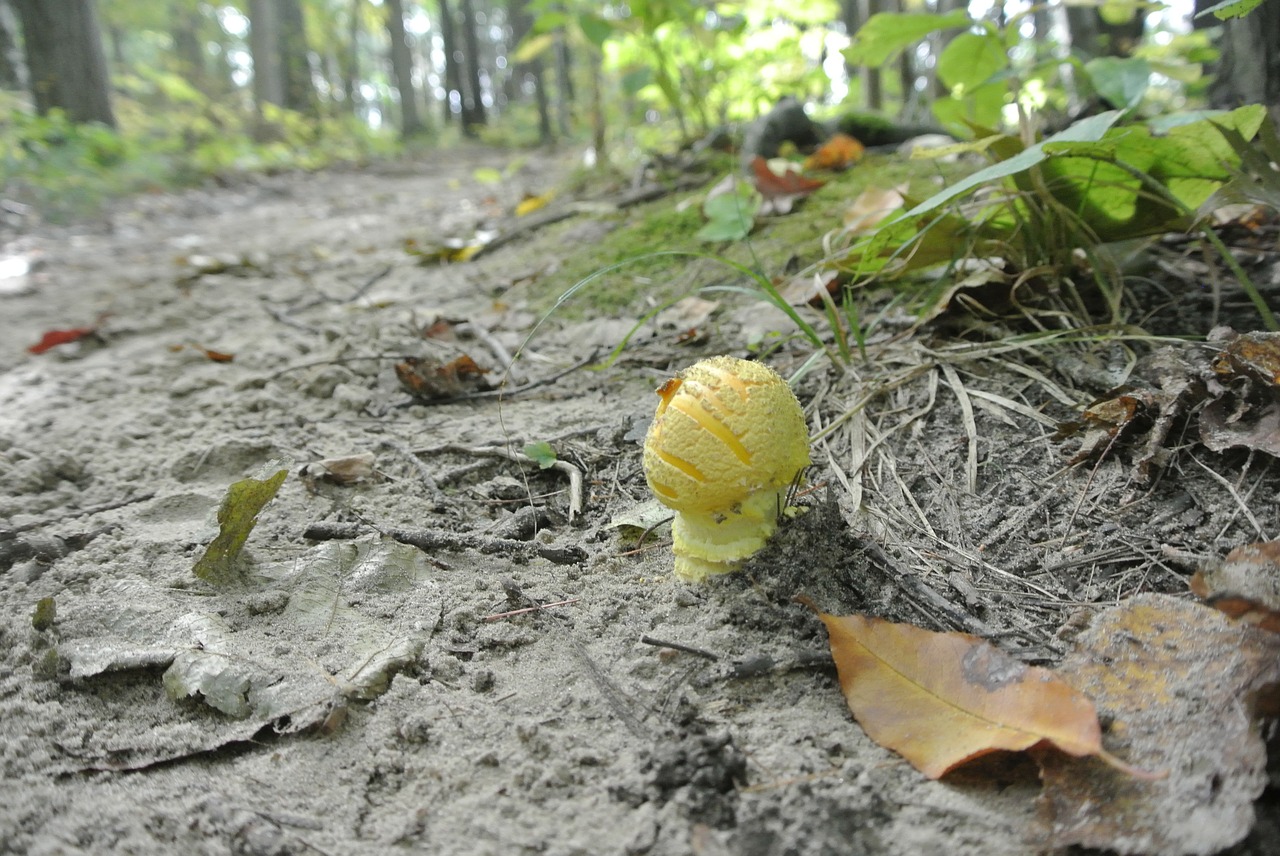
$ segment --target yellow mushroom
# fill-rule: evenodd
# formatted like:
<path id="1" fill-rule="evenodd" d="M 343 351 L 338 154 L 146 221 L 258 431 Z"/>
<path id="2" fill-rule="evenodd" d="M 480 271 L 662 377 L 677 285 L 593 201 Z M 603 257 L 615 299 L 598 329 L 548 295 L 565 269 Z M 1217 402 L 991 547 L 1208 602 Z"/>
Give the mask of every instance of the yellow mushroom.
<path id="1" fill-rule="evenodd" d="M 660 402 L 645 441 L 644 468 L 649 486 L 659 500 L 676 512 L 673 530 L 676 575 L 688 581 L 700 581 L 710 575 L 736 570 L 744 559 L 761 549 L 775 530 L 790 486 L 811 460 L 803 410 L 787 383 L 766 365 L 721 355 L 700 361 L 664 384 L 658 391 Z"/>

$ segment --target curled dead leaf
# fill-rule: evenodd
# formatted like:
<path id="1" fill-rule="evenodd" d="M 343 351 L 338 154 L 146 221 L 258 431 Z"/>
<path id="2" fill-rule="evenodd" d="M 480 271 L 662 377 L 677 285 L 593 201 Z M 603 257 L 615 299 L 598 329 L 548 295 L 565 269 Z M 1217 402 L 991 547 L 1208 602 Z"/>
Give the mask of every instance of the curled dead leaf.
<path id="1" fill-rule="evenodd" d="M 1190 581 L 1190 589 L 1209 605 L 1235 619 L 1280 634 L 1280 540 L 1247 545 L 1231 551 L 1223 561 L 1208 564 L 1194 575 Z"/>
<path id="2" fill-rule="evenodd" d="M 960 633 L 939 633 L 908 625 L 855 615 L 835 616 L 818 612 L 828 631 L 842 690 L 854 717 L 873 740 L 905 757 L 918 771 L 935 780 L 964 763 L 997 751 L 1022 751 L 1047 744 L 1073 756 L 1096 755 L 1132 774 L 1142 774 L 1109 755 L 1102 747 L 1100 726 L 1092 701 L 1048 670 L 1019 662 L 978 637 Z"/>

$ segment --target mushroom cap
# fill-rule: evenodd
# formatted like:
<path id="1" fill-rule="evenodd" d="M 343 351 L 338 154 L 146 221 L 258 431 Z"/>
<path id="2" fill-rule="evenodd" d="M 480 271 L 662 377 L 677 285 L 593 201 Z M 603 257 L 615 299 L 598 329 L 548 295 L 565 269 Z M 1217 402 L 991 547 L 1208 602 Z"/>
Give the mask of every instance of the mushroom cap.
<path id="1" fill-rule="evenodd" d="M 773 491 L 791 482 L 810 462 L 808 437 L 802 408 L 786 382 L 776 372 L 762 364 L 724 355 L 699 361 L 659 388 L 660 403 L 645 440 L 644 459 L 645 478 L 658 500 L 681 513 L 706 514 L 729 511 L 763 489 Z"/>

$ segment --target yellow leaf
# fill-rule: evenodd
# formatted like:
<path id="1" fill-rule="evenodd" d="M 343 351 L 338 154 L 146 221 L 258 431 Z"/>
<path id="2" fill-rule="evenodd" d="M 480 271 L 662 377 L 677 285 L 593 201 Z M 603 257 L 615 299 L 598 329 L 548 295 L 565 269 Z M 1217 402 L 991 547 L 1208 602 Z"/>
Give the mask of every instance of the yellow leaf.
<path id="1" fill-rule="evenodd" d="M 515 213 L 517 217 L 524 216 L 540 209 L 549 203 L 554 197 L 554 191 L 548 191 L 547 193 L 535 196 L 527 196 L 515 207 Z"/>

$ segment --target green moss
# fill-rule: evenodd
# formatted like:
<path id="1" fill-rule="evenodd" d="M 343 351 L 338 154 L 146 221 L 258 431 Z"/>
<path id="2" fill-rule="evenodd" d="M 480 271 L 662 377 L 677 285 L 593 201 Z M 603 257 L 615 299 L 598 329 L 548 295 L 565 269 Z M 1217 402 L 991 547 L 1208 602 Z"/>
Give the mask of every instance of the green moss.
<path id="1" fill-rule="evenodd" d="M 705 221 L 700 205 L 706 189 L 669 196 L 616 215 L 617 226 L 599 241 L 568 254 L 558 273 L 542 281 L 525 294 L 532 309 L 540 313 L 550 310 L 559 296 L 581 281 L 595 277 L 556 313 L 565 320 L 589 317 L 638 317 L 663 301 L 712 285 L 750 286 L 746 277 L 718 262 L 716 257 L 761 270 L 768 278 L 781 279 L 793 258 L 803 266 L 822 260 L 824 234 L 842 227 L 844 212 L 861 192 L 872 186 L 884 188 L 906 183 L 917 198 L 926 198 L 937 190 L 936 176 L 960 170 L 927 161 L 910 161 L 898 155 L 874 155 L 844 172 L 820 174 L 828 184 L 797 204 L 791 214 L 762 217 L 747 240 L 718 243 L 701 242 L 693 236 Z M 563 236 L 562 244 L 572 244 L 572 221 L 547 229 L 550 246 Z M 676 252 L 699 256 L 662 254 Z"/>

